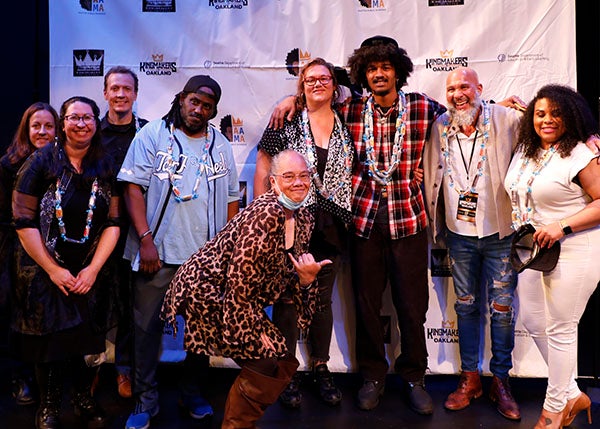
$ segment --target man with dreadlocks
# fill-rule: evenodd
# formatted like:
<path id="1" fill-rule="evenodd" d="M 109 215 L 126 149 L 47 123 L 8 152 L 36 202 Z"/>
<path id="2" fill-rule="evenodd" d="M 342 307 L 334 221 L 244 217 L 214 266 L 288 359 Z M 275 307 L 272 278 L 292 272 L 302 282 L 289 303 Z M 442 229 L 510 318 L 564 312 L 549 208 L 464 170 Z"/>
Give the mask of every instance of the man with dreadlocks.
<path id="1" fill-rule="evenodd" d="M 160 119 L 151 122 L 141 129 L 132 142 L 118 175 L 118 180 L 125 183 L 124 197 L 132 223 L 123 257 L 131 261 L 134 277 L 133 285 L 134 341 L 134 395 L 137 405 L 125 424 L 127 429 L 149 428 L 150 421 L 159 411 L 157 382 L 155 378 L 163 329 L 159 314 L 166 291 L 179 266 L 216 234 L 238 212 L 239 190 L 238 177 L 230 142 L 208 121 L 216 116 L 221 89 L 218 83 L 207 75 L 196 75 L 189 79 L 182 91 L 175 96 L 170 111 Z M 208 357 L 188 353 L 184 362 L 181 403 L 193 418 L 200 419 L 212 414 L 212 406 L 198 393 L 202 373 L 208 366 Z"/>

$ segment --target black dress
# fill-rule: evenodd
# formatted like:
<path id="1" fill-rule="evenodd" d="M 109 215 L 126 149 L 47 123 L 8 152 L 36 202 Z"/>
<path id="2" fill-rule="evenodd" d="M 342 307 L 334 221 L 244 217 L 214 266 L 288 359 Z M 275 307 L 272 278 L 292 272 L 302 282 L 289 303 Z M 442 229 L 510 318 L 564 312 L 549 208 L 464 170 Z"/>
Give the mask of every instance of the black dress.
<path id="1" fill-rule="evenodd" d="M 17 333 L 16 344 L 23 359 L 35 362 L 48 362 L 66 359 L 70 357 L 102 353 L 105 348 L 106 331 L 114 324 L 113 301 L 115 286 L 114 266 L 108 261 L 100 271 L 90 291 L 84 295 L 70 294 L 65 296 L 52 281 L 46 272 L 26 253 L 21 244 L 16 245 L 17 268 L 15 306 L 12 328 Z M 83 243 L 70 243 L 61 238 L 57 222 L 55 192 L 57 184 L 57 176 L 51 172 L 50 164 L 67 158 L 59 145 L 49 145 L 28 158 L 18 175 L 15 187 L 15 203 L 24 209 L 15 212 L 15 228 L 38 228 L 48 251 L 62 267 L 67 268 L 74 276 L 91 261 L 101 234 L 106 227 L 118 225 L 118 219 L 109 217 L 109 213 L 115 213 L 110 206 L 114 183 L 111 174 L 99 179 L 89 239 Z M 86 220 L 93 179 L 75 173 L 65 161 L 61 172 L 61 186 L 64 190 L 61 204 L 67 237 L 78 241 L 82 238 Z"/>

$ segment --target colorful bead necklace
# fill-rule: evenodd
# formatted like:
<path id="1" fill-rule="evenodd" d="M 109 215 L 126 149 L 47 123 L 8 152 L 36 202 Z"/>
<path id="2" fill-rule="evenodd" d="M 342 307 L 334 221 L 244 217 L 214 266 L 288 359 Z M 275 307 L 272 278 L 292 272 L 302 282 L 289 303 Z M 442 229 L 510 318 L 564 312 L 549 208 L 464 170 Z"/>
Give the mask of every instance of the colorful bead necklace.
<path id="1" fill-rule="evenodd" d="M 376 167 L 377 163 L 375 157 L 373 123 L 373 95 L 369 96 L 362 111 L 364 127 L 363 140 L 365 145 L 366 157 L 365 163 L 369 169 L 369 176 L 382 185 L 386 185 L 390 179 L 392 174 L 396 169 L 400 161 L 400 156 L 403 149 L 403 145 L 406 128 L 405 122 L 406 110 L 406 101 L 404 93 L 400 90 L 398 93 L 399 98 L 398 115 L 396 121 L 396 128 L 390 161 L 388 169 L 383 172 Z"/>
<path id="2" fill-rule="evenodd" d="M 63 210 L 61 205 L 62 201 L 62 195 L 65 191 L 61 189 L 61 182 L 60 178 L 57 178 L 55 197 L 55 213 L 58 223 L 60 237 L 66 242 L 81 244 L 85 243 L 88 240 L 92 224 L 95 206 L 96 196 L 98 189 L 98 181 L 96 177 L 94 180 L 91 189 L 87 212 L 86 223 L 84 228 L 83 237 L 79 240 L 72 239 L 66 236 L 66 230 L 63 218 Z"/>
<path id="3" fill-rule="evenodd" d="M 198 198 L 197 192 L 200 182 L 202 170 L 202 166 L 207 166 L 207 160 L 209 155 L 209 151 L 211 139 L 209 138 L 211 131 L 210 127 L 207 126 L 207 130 L 205 138 L 205 143 L 203 149 L 202 156 L 198 165 L 196 173 L 196 177 L 191 194 L 182 195 L 179 185 L 180 179 L 175 177 L 179 162 L 175 157 L 173 153 L 173 145 L 176 140 L 174 133 L 174 125 L 170 124 L 170 134 L 169 138 L 170 142 L 167 152 L 170 158 L 166 161 L 166 167 L 172 187 L 172 191 L 177 202 L 184 202 Z"/>
<path id="4" fill-rule="evenodd" d="M 449 139 L 448 132 L 450 128 L 449 115 L 443 122 L 444 128 L 441 136 L 442 140 L 441 151 L 444 158 L 445 159 L 446 169 L 444 173 L 449 180 L 449 187 L 455 189 L 460 195 L 468 193 L 476 193 L 476 185 L 479 179 L 484 173 L 484 164 L 487 159 L 485 147 L 489 137 L 490 121 L 490 106 L 484 101 L 482 101 L 482 111 L 483 117 L 482 121 L 483 129 L 483 134 L 480 146 L 479 147 L 479 160 L 477 164 L 475 177 L 469 189 L 459 189 L 455 184 L 450 161 L 449 144 Z M 473 144 L 476 145 L 477 133 L 476 135 Z M 467 170 L 467 176 L 469 173 Z"/>
<path id="5" fill-rule="evenodd" d="M 336 187 L 333 191 L 326 188 L 317 171 L 317 157 L 315 145 L 312 137 L 308 115 L 308 111 L 305 107 L 302 112 L 302 121 L 303 135 L 306 147 L 306 152 L 310 165 L 310 171 L 312 175 L 313 182 L 318 193 L 326 199 L 331 200 L 338 191 L 349 183 L 342 178 L 351 176 L 352 163 L 351 159 L 352 149 L 349 137 L 345 131 L 337 114 L 334 112 L 335 123 L 343 139 L 344 169 L 345 175 L 341 177 Z"/>
<path id="6" fill-rule="evenodd" d="M 533 210 L 531 205 L 532 199 L 532 184 L 535 179 L 548 164 L 556 152 L 557 152 L 556 145 L 552 145 L 548 150 L 546 150 L 542 157 L 537 159 L 535 166 L 527 182 L 525 204 L 525 210 L 523 213 L 520 208 L 520 201 L 517 187 L 527 166 L 528 166 L 531 160 L 528 158 L 522 157 L 521 164 L 517 176 L 510 187 L 512 211 L 512 226 L 515 231 L 519 229 L 520 226 L 531 222 L 531 217 Z"/>

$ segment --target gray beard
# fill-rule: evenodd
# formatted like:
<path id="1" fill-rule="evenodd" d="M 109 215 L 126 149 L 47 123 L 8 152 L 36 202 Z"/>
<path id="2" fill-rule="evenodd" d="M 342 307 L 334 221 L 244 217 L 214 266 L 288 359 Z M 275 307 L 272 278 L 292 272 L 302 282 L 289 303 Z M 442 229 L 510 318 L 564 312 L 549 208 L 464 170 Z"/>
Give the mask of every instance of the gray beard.
<path id="1" fill-rule="evenodd" d="M 477 117 L 482 104 L 480 99 L 478 95 L 471 103 L 469 109 L 465 110 L 457 110 L 453 107 L 449 107 L 449 111 L 451 118 L 451 122 L 458 127 L 472 125 Z"/>

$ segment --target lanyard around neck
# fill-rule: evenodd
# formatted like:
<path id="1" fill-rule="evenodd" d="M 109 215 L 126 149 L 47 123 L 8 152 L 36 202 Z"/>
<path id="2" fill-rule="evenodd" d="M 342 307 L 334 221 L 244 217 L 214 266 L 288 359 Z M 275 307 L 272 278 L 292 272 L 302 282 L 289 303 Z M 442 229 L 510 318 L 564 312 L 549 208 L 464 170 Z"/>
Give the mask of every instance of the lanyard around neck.
<path id="1" fill-rule="evenodd" d="M 470 171 L 474 154 L 474 150 L 476 145 L 478 134 L 478 130 L 476 130 L 474 138 L 468 165 L 466 161 L 458 134 L 455 136 L 457 141 L 462 160 L 466 171 L 467 177 L 467 182 L 469 179 L 470 175 Z"/>

